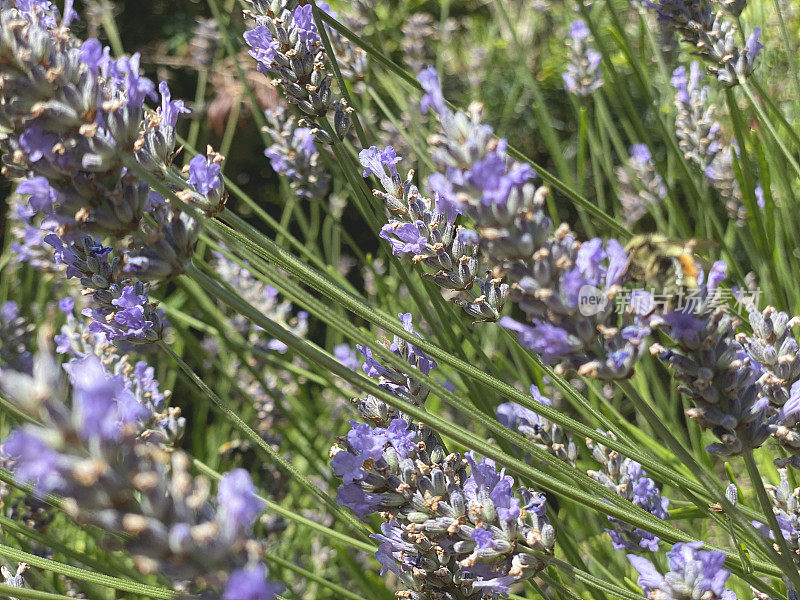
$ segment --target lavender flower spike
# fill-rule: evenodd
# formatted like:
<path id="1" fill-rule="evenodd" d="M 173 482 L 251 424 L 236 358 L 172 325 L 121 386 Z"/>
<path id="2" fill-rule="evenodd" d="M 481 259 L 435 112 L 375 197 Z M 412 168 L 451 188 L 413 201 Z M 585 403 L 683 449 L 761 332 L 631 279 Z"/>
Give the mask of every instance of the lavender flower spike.
<path id="1" fill-rule="evenodd" d="M 650 330 L 649 318 L 628 306 L 618 309 L 614 300 L 626 280 L 627 255 L 618 241 L 596 239 L 581 243 L 565 223 L 555 230 L 543 207 L 547 191 L 531 183 L 535 174 L 529 165 L 516 162 L 508 156 L 506 140 L 495 140 L 491 127 L 482 123 L 481 108 L 474 104 L 467 113 L 453 113 L 445 106 L 435 70 L 427 69 L 419 76 L 426 93 L 427 105 L 433 107 L 439 119 L 442 131 L 432 138 L 435 148 L 432 158 L 438 169 L 429 179 L 429 184 L 448 210 L 472 217 L 478 230 L 467 238 L 480 246 L 495 281 L 510 280 L 509 295 L 525 315 L 524 322 L 505 316 L 498 323 L 517 333 L 522 344 L 562 370 L 573 369 L 584 375 L 606 379 L 628 378 L 645 345 L 644 341 Z"/>
<path id="2" fill-rule="evenodd" d="M 327 69 L 328 59 L 313 17 L 311 4 L 300 5 L 296 2 L 266 2 L 262 0 L 249 0 L 253 10 L 244 13 L 255 22 L 255 27 L 244 33 L 245 42 L 251 47 L 250 54 L 258 63 L 258 70 L 271 78 L 273 84 L 282 88 L 287 100 L 298 107 L 304 115 L 317 139 L 325 143 L 332 143 L 332 138 L 325 130 L 314 123 L 313 119 L 324 117 L 333 107 L 334 113 L 334 132 L 341 140 L 349 129 L 352 110 L 343 100 L 333 101 L 331 86 L 333 76 Z M 344 51 L 341 36 L 332 34 L 335 53 L 350 60 L 350 71 L 357 75 L 363 74 L 364 58 L 362 53 Z"/>
<path id="3" fill-rule="evenodd" d="M 603 85 L 601 70 L 602 55 L 590 46 L 590 33 L 585 21 L 577 20 L 570 25 L 568 45 L 569 49 L 567 66 L 563 76 L 565 90 L 569 93 L 581 96 L 589 96 Z"/>
<path id="4" fill-rule="evenodd" d="M 382 149 L 373 146 L 359 153 L 364 178 L 374 174 L 381 182 L 383 190 L 373 190 L 374 195 L 383 200 L 391 215 L 388 223 L 381 228 L 380 237 L 388 241 L 395 256 L 406 257 L 429 268 L 423 275 L 445 289 L 458 293 L 452 299 L 480 321 L 494 321 L 498 319 L 509 288 L 496 277 L 478 278 L 480 264 L 477 255 L 478 238 L 474 232 L 456 226 L 457 211 L 438 193 L 434 193 L 434 199 L 423 196 L 413 181 L 413 171 L 409 172 L 405 180 L 401 179 L 396 165 L 401 159 L 390 145 Z M 476 299 L 471 292 L 477 283 L 480 293 Z"/>
<path id="5" fill-rule="evenodd" d="M 616 167 L 615 171 L 620 187 L 620 202 L 624 210 L 622 216 L 628 226 L 631 226 L 663 202 L 667 196 L 667 189 L 662 178 L 658 172 L 649 149 L 645 144 L 636 144 L 630 147 L 630 156 L 625 166 Z"/>
<path id="6" fill-rule="evenodd" d="M 500 404 L 497 409 L 497 417 L 501 424 L 510 429 L 514 429 L 527 438 L 537 446 L 574 467 L 576 463 L 578 451 L 572 439 L 571 433 L 565 431 L 560 427 L 521 405 L 511 402 Z M 536 401 L 547 406 L 551 406 L 551 401 L 542 395 L 536 385 L 532 385 L 529 391 Z"/>
<path id="7" fill-rule="evenodd" d="M 705 600 L 736 600 L 736 595 L 729 589 L 725 588 L 725 584 L 731 573 L 722 567 L 726 557 L 723 552 L 702 550 L 702 542 L 675 543 L 667 555 L 669 562 L 669 572 L 663 576 L 650 561 L 640 556 L 628 555 L 629 561 L 639 574 L 638 583 L 647 598 L 662 598 L 666 600 L 689 600 L 701 597 Z"/>
<path id="8" fill-rule="evenodd" d="M 667 519 L 669 499 L 660 495 L 660 491 L 652 479 L 648 478 L 646 473 L 639 463 L 610 450 L 601 444 L 587 440 L 587 445 L 592 452 L 593 458 L 602 465 L 603 471 L 588 471 L 588 475 L 621 497 L 638 506 L 660 519 Z M 605 530 L 610 536 L 614 549 L 624 549 L 632 552 L 657 551 L 660 538 L 651 533 L 632 526 L 616 518 L 608 516 L 608 520 L 613 524 L 613 528 Z M 606 433 L 613 438 L 613 433 Z"/>
<path id="9" fill-rule="evenodd" d="M 736 36 L 736 27 L 729 22 L 722 11 L 715 12 L 712 3 L 708 2 L 677 0 L 644 0 L 644 3 L 658 14 L 660 20 L 675 32 L 681 35 L 685 41 L 694 47 L 694 52 L 709 63 L 708 69 L 724 86 L 735 86 L 751 75 L 755 68 L 757 58 L 763 46 L 759 43 L 760 29 L 756 29 L 749 35 L 744 49 L 738 46 Z M 740 0 L 724 0 L 723 5 L 735 16 L 740 13 L 744 3 Z"/>
<path id="10" fill-rule="evenodd" d="M 166 452 L 148 436 L 143 435 L 143 424 L 150 412 L 129 389 L 122 375 L 109 372 L 97 355 L 90 354 L 69 361 L 66 366 L 72 386 L 72 401 L 68 402 L 62 386 L 49 381 L 44 388 L 30 376 L 0 372 L 0 382 L 16 407 L 32 418 L 32 422 L 15 429 L 2 444 L 2 456 L 12 459 L 14 476 L 22 483 L 32 483 L 39 492 L 57 492 L 62 498 L 61 508 L 75 520 L 115 535 L 132 557 L 134 565 L 144 574 L 159 573 L 190 596 L 271 599 L 279 589 L 266 581 L 264 567 L 258 565 L 259 543 L 250 537 L 251 528 L 264 507 L 247 472 L 240 469 L 222 476 L 216 500 L 210 496 L 211 483 L 190 473 L 190 459 L 180 451 Z M 39 355 L 34 375 L 52 370 L 52 358 Z"/>
<path id="11" fill-rule="evenodd" d="M 354 422 L 343 447 L 334 447 L 332 465 L 335 474 L 345 480 L 339 489 L 339 502 L 363 517 L 378 511 L 387 519 L 376 538 L 383 543 L 375 556 L 385 570 L 398 574 L 410 597 L 420 598 L 438 595 L 474 599 L 489 599 L 508 595 L 511 585 L 535 575 L 546 563 L 533 552 L 551 553 L 555 539 L 555 530 L 546 520 L 544 496 L 524 489 L 521 498 L 513 494 L 514 481 L 486 458 L 479 462 L 471 452 L 462 457 L 457 454 L 447 454 L 438 437 L 425 426 L 411 424 L 404 419 L 395 418 L 384 428 Z"/>
<path id="12" fill-rule="evenodd" d="M 330 186 L 330 177 L 320 165 L 320 155 L 314 141 L 314 134 L 310 128 L 299 126 L 296 118 L 283 108 L 265 112 L 269 124 L 267 129 L 274 143 L 264 151 L 274 170 L 288 179 L 292 187 L 300 197 L 313 201 L 323 200 Z"/>

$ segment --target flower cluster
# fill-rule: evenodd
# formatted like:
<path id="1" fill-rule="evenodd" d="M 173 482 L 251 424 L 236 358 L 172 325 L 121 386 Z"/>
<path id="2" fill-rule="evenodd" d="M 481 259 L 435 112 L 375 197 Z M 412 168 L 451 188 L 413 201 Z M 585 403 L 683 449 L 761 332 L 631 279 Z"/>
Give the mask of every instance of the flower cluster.
<path id="1" fill-rule="evenodd" d="M 323 200 L 330 187 L 330 177 L 325 171 L 320 163 L 320 156 L 314 141 L 314 134 L 310 128 L 298 126 L 296 118 L 282 107 L 275 110 L 266 111 L 266 116 L 269 123 L 267 130 L 274 143 L 264 151 L 274 171 L 287 178 L 292 188 L 298 196 L 313 201 Z"/>
<path id="2" fill-rule="evenodd" d="M 603 85 L 601 66 L 602 57 L 599 52 L 590 47 L 590 32 L 585 22 L 581 20 L 576 20 L 569 26 L 569 38 L 567 43 L 569 49 L 567 66 L 563 76 L 565 89 L 568 93 L 580 96 L 589 96 Z"/>
<path id="3" fill-rule="evenodd" d="M 589 475 L 611 491 L 660 519 L 668 518 L 669 499 L 661 495 L 653 480 L 649 478 L 640 464 L 587 438 L 587 444 L 595 460 L 602 465 L 603 471 L 588 471 Z M 628 524 L 616 518 L 608 516 L 609 521 L 613 524 L 613 529 L 605 529 L 611 538 L 613 549 L 637 552 L 648 551 L 657 552 L 660 539 L 653 534 Z M 611 432 L 605 434 L 615 439 Z"/>
<path id="4" fill-rule="evenodd" d="M 516 430 L 539 448 L 567 463 L 574 467 L 577 460 L 578 450 L 572 439 L 571 433 L 542 417 L 531 410 L 513 402 L 506 402 L 497 407 L 497 417 L 501 424 L 510 429 Z M 530 392 L 536 401 L 547 406 L 552 406 L 551 400 L 543 396 L 536 385 L 531 385 Z"/>
<path id="5" fill-rule="evenodd" d="M 736 338 L 752 362 L 758 365 L 758 384 L 761 398 L 768 403 L 766 411 L 769 416 L 768 425 L 773 437 L 789 453 L 788 457 L 776 458 L 775 463 L 780 466 L 790 465 L 800 469 L 800 351 L 797 340 L 792 336 L 792 328 L 798 324 L 798 317 L 790 318 L 787 314 L 769 306 L 760 312 L 752 303 L 748 308 L 752 334 L 738 333 Z"/>
<path id="6" fill-rule="evenodd" d="M 161 390 L 159 383 L 155 378 L 155 369 L 142 360 L 132 363 L 129 356 L 111 343 L 103 332 L 92 331 L 92 327 L 77 319 L 74 314 L 74 302 L 70 297 L 59 302 L 59 307 L 66 315 L 66 323 L 62 326 L 59 334 L 55 336 L 56 352 L 74 359 L 83 359 L 90 355 L 100 358 L 106 371 L 114 376 L 120 376 L 127 391 L 133 395 L 137 403 L 145 407 L 149 412 L 149 417 L 141 422 L 143 436 L 150 442 L 173 446 L 182 438 L 185 430 L 185 421 L 179 408 L 166 406 L 171 394 L 171 390 Z"/>
<path id="7" fill-rule="evenodd" d="M 373 536 L 382 542 L 376 556 L 386 572 L 393 571 L 407 589 L 397 592 L 398 596 L 421 600 L 430 597 L 492 598 L 508 594 L 513 583 L 527 579 L 545 567 L 555 541 L 555 530 L 546 520 L 544 495 L 528 490 L 521 490 L 521 498 L 515 495 L 513 478 L 496 469 L 494 462 L 485 458 L 479 462 L 471 451 L 463 456 L 447 452 L 439 436 L 423 424 L 414 422 L 406 415 L 373 398 L 360 401 L 359 414 L 368 423 L 351 421 L 351 431 L 332 451 L 331 467 L 342 482 L 337 499 L 362 517 L 379 511 L 384 519 L 380 535 Z M 374 376 L 381 371 L 385 388 L 408 402 L 407 387 L 390 383 L 391 379 L 399 380 L 398 373 L 381 365 L 361 348 L 366 360 L 363 370 Z M 395 352 L 405 357 L 413 368 L 429 368 L 428 359 L 412 350 L 405 354 L 395 347 Z"/>
<path id="8" fill-rule="evenodd" d="M 738 333 L 736 338 L 753 361 L 759 364 L 762 374 L 758 381 L 763 396 L 769 399 L 772 410 L 781 410 L 795 393 L 791 390 L 800 378 L 800 347 L 792 334 L 792 330 L 800 321 L 798 317 L 790 318 L 788 314 L 769 306 L 761 312 L 753 304 L 749 308 L 749 320 L 753 334 Z"/>
<path id="9" fill-rule="evenodd" d="M 374 358 L 369 347 L 358 345 L 357 349 L 364 358 L 362 369 L 369 377 L 378 379 L 379 385 L 383 388 L 413 405 L 423 407 L 430 391 L 425 384 L 414 378 L 414 371 L 427 375 L 437 367 L 437 363 L 414 345 L 395 335 L 392 343 L 385 343 L 389 350 L 408 364 L 410 368 L 400 371 L 384 365 Z M 373 419 L 387 419 L 386 415 L 394 413 L 385 404 L 372 396 L 368 396 L 366 400 L 362 400 L 359 411 Z M 404 313 L 398 315 L 405 331 L 422 339 L 420 335 L 414 331 L 412 314 Z"/>
<path id="10" fill-rule="evenodd" d="M 255 326 L 239 315 L 232 315 L 227 320 L 228 326 L 226 336 L 233 338 L 238 334 L 250 350 L 251 355 L 244 361 L 237 357 L 224 360 L 229 373 L 238 384 L 234 396 L 255 409 L 255 430 L 263 440 L 277 449 L 283 437 L 281 432 L 286 424 L 286 409 L 289 405 L 288 398 L 300 394 L 299 382 L 303 380 L 274 360 L 275 353 L 286 354 L 289 348 L 281 341 L 268 337 L 262 328 Z M 214 268 L 220 279 L 238 290 L 243 297 L 263 315 L 288 330 L 297 337 L 305 338 L 308 331 L 308 312 L 296 311 L 290 302 L 280 297 L 278 290 L 260 281 L 252 272 L 220 253 L 215 253 Z M 271 463 L 259 460 L 253 456 L 254 446 L 248 439 L 235 439 L 223 445 L 221 452 L 227 457 L 256 464 L 261 482 L 275 498 L 280 498 L 287 490 L 286 476 Z M 203 344 L 212 355 L 220 355 L 219 343 L 209 336 Z M 297 355 L 289 357 L 292 365 L 302 368 L 308 367 Z"/>
<path id="11" fill-rule="evenodd" d="M 771 499 L 775 516 L 781 531 L 795 562 L 800 564 L 800 500 L 800 488 L 793 489 L 789 483 L 786 469 L 779 469 L 780 482 L 778 486 L 764 484 Z M 774 534 L 769 527 L 762 523 L 754 521 L 753 525 L 766 537 L 774 540 Z"/>
<path id="12" fill-rule="evenodd" d="M 628 227 L 633 225 L 654 208 L 662 204 L 667 196 L 667 189 L 662 178 L 658 172 L 649 149 L 645 144 L 636 144 L 630 147 L 630 156 L 625 165 L 616 168 L 615 172 L 620 188 L 619 200 L 623 209 L 622 217 Z"/>
<path id="13" fill-rule="evenodd" d="M 554 230 L 543 206 L 547 190 L 535 186 L 531 181 L 535 174 L 529 166 L 512 160 L 507 154 L 507 141 L 494 139 L 491 127 L 482 123 L 480 106 L 472 105 L 468 113 L 454 113 L 446 106 L 436 71 L 429 67 L 418 76 L 426 93 L 422 102 L 423 110 L 433 109 L 443 130 L 433 138 L 435 163 L 440 170 L 428 179 L 444 208 L 471 217 L 478 227 L 475 238 L 497 278 L 505 275 L 511 283 L 510 297 L 528 318 L 523 323 L 507 316 L 500 320 L 501 325 L 517 333 L 521 344 L 562 369 L 577 369 L 580 374 L 605 379 L 627 378 L 644 348 L 644 339 L 650 331 L 647 320 L 628 306 L 619 311 L 615 298 L 626 281 L 628 256 L 618 241 L 595 239 L 581 243 L 565 223 Z"/>
<path id="14" fill-rule="evenodd" d="M 676 114 L 676 129 L 679 145 L 686 158 L 701 169 L 710 185 L 717 191 L 725 202 L 727 211 L 731 218 L 743 221 L 746 216 L 739 186 L 733 164 L 737 151 L 735 145 L 725 138 L 720 125 L 715 118 L 716 107 L 708 101 L 708 87 L 700 85 L 703 77 L 698 62 L 692 62 L 688 74 L 684 67 L 677 67 L 673 74 L 672 83 L 676 91 L 675 98 Z"/>
<path id="15" fill-rule="evenodd" d="M 638 584 L 642 589 L 646 598 L 663 598 L 667 600 L 690 600 L 696 598 L 707 600 L 736 600 L 736 593 L 724 587 L 731 573 L 722 567 L 727 556 L 722 552 L 701 550 L 703 542 L 689 542 L 687 543 L 676 543 L 666 555 L 669 560 L 669 572 L 662 575 L 650 561 L 643 557 L 635 555 L 628 555 L 629 560 L 638 573 Z"/>
<path id="16" fill-rule="evenodd" d="M 215 255 L 215 270 L 221 279 L 236 289 L 246 301 L 256 308 L 260 313 L 289 330 L 298 337 L 305 337 L 308 330 L 308 313 L 303 310 L 292 316 L 293 307 L 290 302 L 281 298 L 277 289 L 262 282 L 249 270 L 218 251 Z M 233 328 L 248 340 L 251 346 L 262 351 L 274 351 L 285 353 L 288 349 L 284 343 L 276 339 L 264 339 L 263 330 L 239 314 L 233 318 Z"/>
<path id="17" fill-rule="evenodd" d="M 246 13 L 256 24 L 255 28 L 245 32 L 244 39 L 251 49 L 250 54 L 258 63 L 257 69 L 265 75 L 273 77 L 273 84 L 282 88 L 288 101 L 298 107 L 320 141 L 332 143 L 330 135 L 312 120 L 325 117 L 332 107 L 334 111 L 334 132 L 341 140 L 350 128 L 350 110 L 342 100 L 334 102 L 332 92 L 333 75 L 327 71 L 327 56 L 313 17 L 313 8 L 311 4 L 300 5 L 297 0 L 250 0 L 253 10 Z"/>
<path id="18" fill-rule="evenodd" d="M 25 317 L 20 314 L 18 305 L 13 301 L 8 301 L 0 305 L 0 370 L 7 369 L 12 369 L 17 371 L 30 372 L 32 365 L 32 356 L 30 351 L 32 339 L 33 325 Z"/>
<path id="19" fill-rule="evenodd" d="M 408 257 L 415 263 L 421 263 L 433 271 L 423 274 L 442 288 L 458 293 L 453 299 L 469 314 L 482 321 L 494 321 L 498 319 L 508 293 L 508 286 L 488 275 L 484 278 L 478 277 L 479 263 L 477 255 L 478 241 L 474 232 L 455 225 L 457 213 L 436 194 L 433 200 L 422 195 L 413 181 L 413 171 L 409 172 L 405 180 L 401 179 L 396 166 L 401 159 L 390 145 L 382 150 L 373 146 L 360 152 L 359 159 L 364 168 L 363 177 L 373 175 L 379 179 L 385 191 L 373 190 L 374 195 L 383 200 L 391 215 L 387 224 L 382 227 L 380 237 L 388 241 L 395 256 Z M 480 293 L 477 298 L 470 295 L 477 283 Z"/>
<path id="20" fill-rule="evenodd" d="M 402 35 L 401 40 L 402 55 L 411 72 L 416 73 L 422 70 L 436 56 L 432 46 L 440 37 L 439 25 L 429 13 L 420 12 L 411 14 L 401 26 Z"/>
<path id="21" fill-rule="evenodd" d="M 36 212 L 44 214 L 40 227 L 50 235 L 35 234 L 28 225 L 16 249 L 22 258 L 39 258 L 33 246 L 44 241 L 56 247 L 58 258 L 69 264 L 73 259 L 90 262 L 67 271 L 94 281 L 83 284 L 94 292 L 97 327 L 108 327 L 110 339 L 135 339 L 152 342 L 161 335 L 157 319 L 150 319 L 145 284 L 138 280 L 163 280 L 183 272 L 193 253 L 198 234 L 195 219 L 168 204 L 141 176 L 145 170 L 179 193 L 181 199 L 210 214 L 225 204 L 217 157 L 211 154 L 190 165 L 188 182 L 172 164 L 175 152 L 177 118 L 187 111 L 181 100 L 173 100 L 165 82 L 159 86 L 161 104 L 151 118 L 145 118 L 144 105 L 146 99 L 158 100 L 154 84 L 140 73 L 138 55 L 112 60 L 109 49 L 94 39 L 78 42 L 67 29 L 74 14 L 70 7 L 62 20 L 51 2 L 18 2 L 0 8 L 0 73 L 4 81 L 0 95 L 0 146 L 4 151 L 4 174 L 24 179 L 16 190 L 29 198 L 21 214 L 29 223 Z M 105 268 L 106 252 L 94 241 L 86 245 L 86 236 L 113 239 L 121 254 L 120 268 Z M 210 161 L 204 169 L 197 163 Z"/>
<path id="22" fill-rule="evenodd" d="M 12 431 L 2 445 L 3 454 L 13 459 L 13 473 L 19 482 L 33 484 L 37 493 L 56 493 L 63 497 L 62 507 L 76 521 L 97 526 L 106 531 L 126 534 L 125 545 L 140 572 L 165 574 L 181 590 L 189 594 L 215 590 L 225 598 L 243 597 L 243 576 L 257 570 L 260 576 L 249 598 L 269 600 L 281 589 L 266 580 L 263 565 L 258 565 L 259 545 L 249 538 L 253 524 L 265 506 L 257 496 L 249 475 L 243 470 L 230 471 L 220 479 L 216 499 L 211 498 L 209 481 L 191 476 L 189 458 L 179 452 L 168 453 L 140 436 L 142 425 L 151 417 L 151 409 L 138 401 L 140 389 L 131 388 L 123 375 L 111 373 L 95 353 L 72 359 L 64 365 L 72 387 L 71 402 L 67 398 L 52 357 L 40 354 L 32 376 L 18 373 L 0 376 L 0 383 L 16 406 L 41 424 L 26 424 Z M 140 373 L 134 376 L 152 390 L 152 374 Z"/>
<path id="23" fill-rule="evenodd" d="M 29 207 L 26 199 L 19 193 L 15 193 L 9 196 L 9 210 L 7 216 L 7 233 L 12 240 L 10 248 L 16 255 L 18 261 L 25 263 L 40 271 L 50 271 L 54 269 L 52 254 L 43 239 L 47 233 L 41 228 L 36 212 Z M 24 184 L 19 185 L 17 191 L 21 188 Z"/>
<path id="24" fill-rule="evenodd" d="M 667 350 L 657 343 L 651 347 L 651 352 L 657 355 L 674 370 L 676 379 L 682 383 L 680 390 L 692 399 L 695 406 L 686 412 L 690 417 L 696 419 L 702 428 L 711 430 L 720 441 L 706 448 L 710 452 L 724 456 L 735 455 L 761 446 L 770 434 L 768 415 L 769 400 L 760 396 L 760 387 L 757 382 L 760 375 L 760 365 L 752 361 L 735 337 L 738 322 L 727 313 L 725 306 L 715 306 L 719 285 L 724 280 L 726 265 L 720 261 L 710 269 L 706 280 L 701 276 L 698 281 L 699 288 L 693 295 L 694 301 L 681 310 L 672 311 L 665 315 L 666 329 L 676 342 L 676 350 Z M 776 414 L 773 419 L 782 418 Z"/>
<path id="25" fill-rule="evenodd" d="M 66 265 L 66 278 L 77 278 L 92 297 L 92 307 L 84 310 L 83 315 L 93 318 L 87 329 L 95 333 L 102 333 L 110 340 L 122 340 L 137 343 L 153 342 L 161 339 L 163 331 L 162 319 L 154 304 L 147 299 L 148 285 L 140 281 L 133 281 L 123 273 L 118 257 L 111 258 L 112 249 L 104 246 L 89 236 L 67 245 L 54 234 L 50 234 L 44 240 L 53 247 L 56 263 Z"/>
<path id="26" fill-rule="evenodd" d="M 683 37 L 684 41 L 692 45 L 695 53 L 709 63 L 708 70 L 725 86 L 735 86 L 751 75 L 755 68 L 757 59 L 763 46 L 759 41 L 761 30 L 757 28 L 749 35 L 743 48 L 738 45 L 736 38 L 736 27 L 729 22 L 722 11 L 714 12 L 712 2 L 705 0 L 642 0 L 644 4 L 656 12 L 661 20 Z M 743 4 L 739 0 L 727 2 L 732 14 L 736 15 L 736 9 L 740 14 Z"/>

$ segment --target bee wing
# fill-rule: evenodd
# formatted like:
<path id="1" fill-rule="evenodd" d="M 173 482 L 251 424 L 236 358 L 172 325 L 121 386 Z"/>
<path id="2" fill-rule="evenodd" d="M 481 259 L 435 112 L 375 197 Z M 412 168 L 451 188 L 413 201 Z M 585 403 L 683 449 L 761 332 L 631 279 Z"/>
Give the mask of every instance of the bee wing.
<path id="1" fill-rule="evenodd" d="M 692 238 L 685 241 L 685 249 L 691 252 L 703 252 L 717 249 L 720 244 L 712 240 Z"/>

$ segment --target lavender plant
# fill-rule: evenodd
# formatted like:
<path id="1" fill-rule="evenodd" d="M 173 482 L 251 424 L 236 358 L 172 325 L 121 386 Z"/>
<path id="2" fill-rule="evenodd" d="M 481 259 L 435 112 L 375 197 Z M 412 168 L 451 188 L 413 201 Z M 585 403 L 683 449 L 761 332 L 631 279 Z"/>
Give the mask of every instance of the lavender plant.
<path id="1" fill-rule="evenodd" d="M 521 499 L 513 494 L 514 480 L 486 458 L 479 462 L 472 451 L 464 455 L 449 453 L 438 435 L 372 396 L 359 401 L 359 414 L 370 423 L 351 421 L 351 429 L 341 446 L 333 446 L 331 466 L 342 482 L 337 499 L 362 517 L 380 511 L 384 521 L 376 538 L 382 542 L 376 556 L 385 572 L 391 571 L 399 577 L 407 591 L 398 592 L 398 597 L 426 598 L 438 597 L 490 598 L 508 593 L 512 584 L 533 576 L 544 567 L 555 542 L 555 529 L 547 522 L 545 498 L 540 493 L 523 489 Z M 398 344 L 396 340 L 392 350 L 412 366 L 406 374 L 380 365 L 364 348 L 364 371 L 372 377 L 380 377 L 382 387 L 406 401 L 423 407 L 428 392 L 412 378 L 415 370 L 425 373 L 436 364 L 412 345 Z M 407 331 L 413 333 L 410 314 L 400 316 Z"/>
<path id="2" fill-rule="evenodd" d="M 797 515 L 800 397 L 796 317 L 798 136 L 797 11 L 785 1 L 694 0 L 408 4 L 365 1 L 250 0 L 242 20 L 236 2 L 160 3 L 144 0 L 135 12 L 112 1 L 0 0 L 0 151 L 9 202 L 0 233 L 0 594 L 13 598 L 313 598 L 321 600 L 526 598 L 792 600 L 799 588 Z"/>
<path id="3" fill-rule="evenodd" d="M 601 87 L 603 83 L 600 68 L 602 57 L 599 52 L 589 47 L 590 33 L 585 22 L 580 19 L 571 23 L 569 30 L 569 59 L 566 70 L 563 75 L 564 84 L 566 92 L 582 96 L 588 96 Z"/>
<path id="4" fill-rule="evenodd" d="M 125 546 L 140 571 L 168 577 L 183 592 L 224 598 L 249 597 L 269 600 L 281 588 L 266 581 L 263 565 L 258 565 L 258 543 L 247 540 L 254 522 L 265 503 L 257 497 L 250 477 L 243 469 L 226 474 L 220 481 L 216 502 L 211 500 L 208 480 L 191 477 L 188 458 L 180 452 L 168 454 L 153 441 L 140 438 L 144 422 L 152 416 L 152 409 L 140 401 L 142 389 L 132 389 L 122 375 L 110 373 L 95 353 L 71 360 L 64 365 L 72 388 L 71 402 L 67 401 L 53 358 L 39 353 L 33 375 L 3 372 L 3 389 L 17 406 L 41 424 L 17 427 L 3 443 L 3 453 L 14 460 L 13 473 L 20 482 L 33 484 L 38 493 L 56 492 L 62 499 L 62 509 L 78 522 L 100 526 L 106 532 L 127 535 Z M 142 384 L 141 369 L 136 382 Z"/>
<path id="5" fill-rule="evenodd" d="M 667 190 L 663 180 L 657 170 L 648 147 L 643 144 L 636 144 L 630 147 L 630 157 L 625 165 L 615 169 L 615 174 L 619 180 L 620 192 L 619 200 L 623 211 L 622 216 L 627 226 L 632 226 L 656 207 L 660 206 L 667 197 Z"/>
<path id="6" fill-rule="evenodd" d="M 660 20 L 664 22 L 693 47 L 694 52 L 708 62 L 708 71 L 724 85 L 733 87 L 751 75 L 755 68 L 757 59 L 763 47 L 760 42 L 761 28 L 755 28 L 741 47 L 736 40 L 736 27 L 728 20 L 723 12 L 715 10 L 714 2 L 703 0 L 660 0 L 654 1 L 644 0 L 645 4 L 657 13 Z M 734 16 L 738 16 L 742 11 L 746 2 L 723 2 L 723 6 Z"/>

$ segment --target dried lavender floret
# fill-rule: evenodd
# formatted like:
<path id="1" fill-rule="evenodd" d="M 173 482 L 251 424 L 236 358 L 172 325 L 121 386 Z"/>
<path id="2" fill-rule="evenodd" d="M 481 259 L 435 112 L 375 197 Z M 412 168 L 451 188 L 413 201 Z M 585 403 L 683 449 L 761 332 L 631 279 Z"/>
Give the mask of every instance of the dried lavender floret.
<path id="1" fill-rule="evenodd" d="M 26 587 L 23 576 L 24 572 L 28 569 L 28 565 L 25 563 L 19 563 L 15 572 L 10 571 L 4 564 L 0 569 L 0 573 L 4 580 L 3 584 L 13 587 L 22 588 Z"/>

